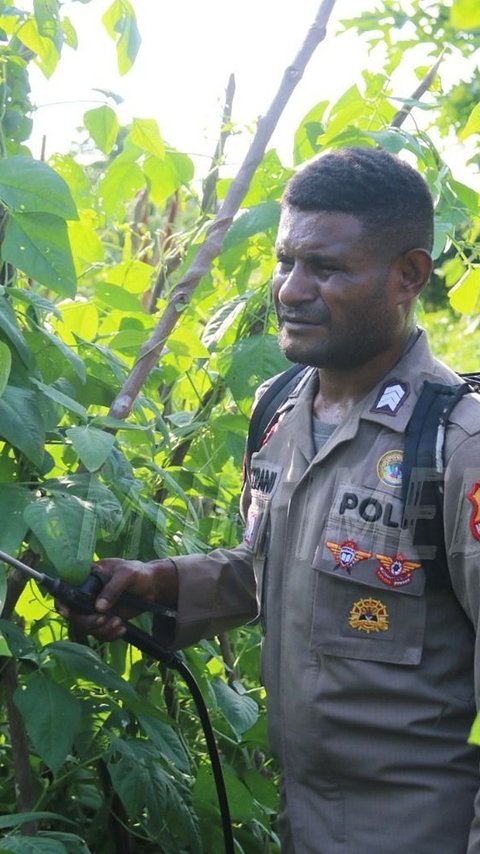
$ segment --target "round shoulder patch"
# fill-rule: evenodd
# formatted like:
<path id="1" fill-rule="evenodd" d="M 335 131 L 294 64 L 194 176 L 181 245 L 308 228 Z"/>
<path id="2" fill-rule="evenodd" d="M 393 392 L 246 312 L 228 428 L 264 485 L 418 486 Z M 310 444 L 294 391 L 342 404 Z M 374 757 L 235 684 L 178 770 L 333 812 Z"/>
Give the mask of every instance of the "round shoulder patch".
<path id="1" fill-rule="evenodd" d="M 399 488 L 402 484 L 403 450 L 390 450 L 383 454 L 378 461 L 377 466 L 377 474 L 380 480 L 386 485 Z"/>

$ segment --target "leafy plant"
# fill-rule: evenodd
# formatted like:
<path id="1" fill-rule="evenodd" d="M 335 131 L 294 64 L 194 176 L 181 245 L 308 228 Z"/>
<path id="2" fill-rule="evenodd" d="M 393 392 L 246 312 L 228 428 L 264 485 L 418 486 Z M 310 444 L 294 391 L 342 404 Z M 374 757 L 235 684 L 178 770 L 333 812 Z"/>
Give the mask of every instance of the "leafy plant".
<path id="1" fill-rule="evenodd" d="M 218 256 L 178 312 L 180 319 L 137 394 L 125 394 L 139 350 L 141 355 L 194 259 L 218 204 L 229 193 L 230 179 L 209 181 L 208 192 L 198 191 L 191 157 L 167 144 L 154 120 L 141 117 L 122 127 L 110 98 L 83 117 L 95 156 L 85 165 L 72 154 L 56 154 L 49 163 L 33 160 L 25 143 L 30 133 L 29 64 L 37 61 L 47 76 L 54 72 L 64 44 L 75 45 L 76 36 L 58 0 L 36 0 L 30 13 L 0 2 L 0 51 L 2 59 L 0 146 L 1 257 L 0 285 L 0 549 L 17 555 L 45 573 L 80 584 L 94 556 L 122 555 L 148 560 L 161 555 L 235 544 L 241 535 L 237 508 L 245 431 L 255 386 L 285 366 L 277 348 L 269 291 L 280 197 L 290 169 L 272 149 L 264 155 Z M 1 852 L 221 851 L 223 846 L 208 760 L 195 709 L 183 683 L 123 643 L 88 647 L 84 638 L 70 637 L 48 598 L 14 572 L 1 569 L 0 578 L 3 707 L 0 727 Z M 295 164 L 321 150 L 347 144 L 380 145 L 414 159 L 431 185 L 437 204 L 436 273 L 451 290 L 452 306 L 475 317 L 478 313 L 478 194 L 454 179 L 426 131 L 406 130 L 388 68 L 400 60 L 403 18 L 386 2 L 380 11 L 349 24 L 372 39 L 389 33 L 389 57 L 384 75 L 368 72 L 336 102 L 314 105 L 293 135 Z M 222 755 L 238 850 L 250 853 L 279 850 L 273 820 L 276 810 L 276 769 L 267 751 L 263 693 L 258 672 L 259 630 L 250 627 L 184 651 L 207 701 Z M 412 48 L 423 28 L 436 52 L 440 41 L 455 41 L 468 54 L 477 25 L 466 4 L 454 3 L 450 13 L 440 4 L 414 3 Z M 108 34 L 117 43 L 119 71 L 126 74 L 140 44 L 134 9 L 129 0 L 114 0 L 103 19 Z M 441 349 L 448 353 L 456 313 L 426 318 Z M 455 126 L 478 136 L 475 111 Z M 142 616 L 139 624 L 149 632 L 149 617 Z M 443 26 L 437 42 L 434 20 Z M 471 316 L 461 329 L 474 326 Z"/>

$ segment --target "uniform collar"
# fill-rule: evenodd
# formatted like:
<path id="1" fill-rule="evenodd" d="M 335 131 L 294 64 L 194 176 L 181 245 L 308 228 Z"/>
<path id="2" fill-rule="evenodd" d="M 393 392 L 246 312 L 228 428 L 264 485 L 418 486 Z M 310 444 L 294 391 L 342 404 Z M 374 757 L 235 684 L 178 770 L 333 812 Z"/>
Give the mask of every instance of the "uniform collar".
<path id="1" fill-rule="evenodd" d="M 404 432 L 410 418 L 425 378 L 436 374 L 435 361 L 431 353 L 425 332 L 417 328 L 399 360 L 374 388 L 358 403 L 354 406 L 345 422 L 339 426 L 314 458 L 311 422 L 312 405 L 318 386 L 318 376 L 316 371 L 312 371 L 293 406 L 286 414 L 285 423 L 294 444 L 306 459 L 319 462 L 331 452 L 339 443 L 352 439 L 357 433 L 360 419 L 380 424 L 400 433 Z"/>

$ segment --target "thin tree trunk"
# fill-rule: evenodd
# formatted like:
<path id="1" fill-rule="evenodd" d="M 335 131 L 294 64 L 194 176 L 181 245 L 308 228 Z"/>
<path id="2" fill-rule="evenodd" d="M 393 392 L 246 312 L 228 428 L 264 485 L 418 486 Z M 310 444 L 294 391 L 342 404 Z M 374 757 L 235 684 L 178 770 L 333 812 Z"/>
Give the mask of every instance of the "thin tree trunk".
<path id="1" fill-rule="evenodd" d="M 327 24 L 335 4 L 335 0 L 323 0 L 316 17 L 308 32 L 301 48 L 291 64 L 285 70 L 281 84 L 266 114 L 259 120 L 254 138 L 236 177 L 231 184 L 224 200 L 209 228 L 204 242 L 199 248 L 190 267 L 172 292 L 164 312 L 152 334 L 142 347 L 135 365 L 120 391 L 112 403 L 109 414 L 119 420 L 127 417 L 146 379 L 158 360 L 168 336 L 173 330 L 183 310 L 189 303 L 193 292 L 203 276 L 208 273 L 212 262 L 220 253 L 224 237 L 247 192 L 254 173 L 262 159 L 268 143 L 283 111 L 291 95 L 301 78 L 310 59 L 318 45 L 325 37 Z"/>

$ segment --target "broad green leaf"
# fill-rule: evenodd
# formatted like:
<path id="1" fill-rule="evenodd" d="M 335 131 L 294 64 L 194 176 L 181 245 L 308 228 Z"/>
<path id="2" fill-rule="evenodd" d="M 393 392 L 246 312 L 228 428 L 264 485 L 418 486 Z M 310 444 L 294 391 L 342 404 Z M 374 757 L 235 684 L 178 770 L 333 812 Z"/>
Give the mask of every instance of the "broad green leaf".
<path id="1" fill-rule="evenodd" d="M 24 658 L 35 662 L 38 661 L 38 655 L 34 644 L 30 637 L 25 635 L 21 628 L 9 619 L 0 619 L 0 630 L 7 643 L 9 648 L 14 656 L 18 658 Z"/>
<path id="2" fill-rule="evenodd" d="M 14 700 L 22 715 L 26 730 L 36 751 L 53 773 L 57 774 L 71 748 L 76 730 L 81 716 L 81 707 L 79 701 L 67 690 L 39 670 L 28 677 L 23 686 L 16 690 Z"/>
<path id="3" fill-rule="evenodd" d="M 62 842 L 56 840 L 47 835 L 47 836 L 38 835 L 34 837 L 19 834 L 4 840 L 0 844 L 0 854 L 70 854 Z"/>
<path id="4" fill-rule="evenodd" d="M 457 29 L 473 30 L 480 27 L 480 8 L 477 0 L 453 0 L 450 15 L 452 25 Z"/>
<path id="5" fill-rule="evenodd" d="M 234 690 L 225 682 L 216 676 L 210 681 L 219 707 L 230 725 L 236 734 L 240 735 L 250 728 L 256 721 L 258 717 L 258 707 L 256 702 L 252 698 L 245 694 L 239 694 Z"/>
<path id="6" fill-rule="evenodd" d="M 0 340 L 0 398 L 3 393 L 7 384 L 10 374 L 12 359 L 10 348 Z"/>
<path id="7" fill-rule="evenodd" d="M 230 389 L 242 412 L 248 415 L 256 388 L 261 382 L 285 369 L 289 364 L 279 351 L 276 337 L 272 335 L 259 335 L 241 340 L 233 346 L 229 359 L 230 365 L 227 370 L 225 378 Z M 222 364 L 226 363 L 227 355 L 222 354 L 221 359 Z"/>
<path id="8" fill-rule="evenodd" d="M 40 35 L 34 18 L 30 18 L 21 25 L 16 34 L 22 43 L 36 54 L 39 67 L 47 78 L 51 76 L 57 65 L 59 58 L 59 52 L 55 44 L 50 38 Z"/>
<path id="9" fill-rule="evenodd" d="M 80 584 L 88 574 L 93 556 L 96 526 L 96 516 L 91 504 L 73 496 L 64 496 L 59 500 L 52 496 L 39 498 L 26 507 L 24 515 L 27 523 L 40 542 L 47 556 L 62 579 L 74 584 Z"/>
<path id="10" fill-rule="evenodd" d="M 158 156 L 148 155 L 145 159 L 143 166 L 144 173 L 148 180 L 149 190 L 149 196 L 156 205 L 163 206 L 168 198 L 173 194 L 180 185 L 178 175 L 172 160 L 166 157 L 161 160 Z"/>
<path id="11" fill-rule="evenodd" d="M 17 812 L 13 815 L 0 816 L 0 829 L 5 829 L 19 826 L 23 823 L 34 820 L 37 821 L 47 819 L 69 824 L 74 824 L 71 820 L 60 814 L 46 811 L 39 811 L 35 812 Z"/>
<path id="12" fill-rule="evenodd" d="M 3 395 L 0 399 L 0 436 L 20 451 L 36 466 L 41 466 L 43 460 L 45 439 L 42 416 L 36 393 L 24 388 L 7 385 Z"/>
<path id="13" fill-rule="evenodd" d="M 317 141 L 319 137 L 324 131 L 323 119 L 326 108 L 328 105 L 328 101 L 322 101 L 312 108 L 303 118 L 294 136 L 294 164 L 297 165 L 310 158 L 319 151 L 320 146 Z"/>
<path id="14" fill-rule="evenodd" d="M 2 483 L 0 487 L 0 516 L 2 523 L 0 530 L 0 549 L 9 554 L 15 554 L 26 534 L 28 527 L 24 519 L 24 510 L 33 499 L 33 494 L 31 490 L 14 484 Z"/>
<path id="15" fill-rule="evenodd" d="M 4 296 L 0 296 L 0 329 L 7 338 L 20 357 L 24 365 L 31 370 L 34 366 L 34 360 L 31 352 L 19 327 L 17 317 L 9 301 Z"/>
<path id="16" fill-rule="evenodd" d="M 89 426 L 87 427 L 73 427 L 67 430 L 66 434 L 71 441 L 81 461 L 89 471 L 93 472 L 99 469 L 103 464 L 109 455 L 115 442 L 115 437 L 110 433 Z"/>
<path id="17" fill-rule="evenodd" d="M 42 213 L 51 214 L 65 220 L 77 218 L 77 210 L 68 186 L 61 176 L 54 171 L 47 163 L 26 156 L 15 155 L 0 160 L 0 198 L 5 205 L 17 212 L 24 213 Z"/>
<path id="18" fill-rule="evenodd" d="M 11 214 L 8 218 L 2 249 L 2 258 L 24 272 L 33 279 L 63 295 L 74 296 L 76 291 L 76 277 L 68 237 L 66 224 L 60 217 L 41 213 Z"/>
<path id="19" fill-rule="evenodd" d="M 104 208 L 107 215 L 112 215 L 117 210 L 118 206 L 131 201 L 137 192 L 145 186 L 145 178 L 141 169 L 136 163 L 123 159 L 117 158 L 109 167 L 100 185 L 99 190 L 100 197 L 103 201 Z"/>
<path id="20" fill-rule="evenodd" d="M 77 34 L 70 19 L 66 15 L 62 19 L 61 24 L 63 32 L 65 44 L 73 49 L 77 49 L 78 45 L 78 41 Z"/>
<path id="21" fill-rule="evenodd" d="M 82 211 L 79 220 L 71 221 L 67 222 L 68 235 L 76 273 L 78 277 L 94 265 L 104 260 L 105 254 L 105 249 L 100 238 L 97 233 L 95 227 L 96 225 L 91 211 Z"/>
<path id="22" fill-rule="evenodd" d="M 84 114 L 84 120 L 85 126 L 96 145 L 103 153 L 109 154 L 115 144 L 120 127 L 115 111 L 107 105 L 103 105 L 88 111 Z"/>
<path id="23" fill-rule="evenodd" d="M 182 796 L 182 790 L 166 773 L 160 765 L 159 758 L 148 744 L 143 744 L 138 740 L 127 740 L 113 739 L 107 766 L 114 788 L 121 800 L 129 816 L 136 819 L 146 809 L 149 815 L 149 823 L 153 832 L 160 833 L 170 826 L 178 828 L 180 838 L 188 843 L 187 848 L 194 854 L 200 854 L 200 843 L 194 815 Z"/>
<path id="24" fill-rule="evenodd" d="M 17 300 L 33 307 L 36 309 L 47 312 L 59 318 L 61 317 L 60 313 L 55 303 L 45 297 L 24 288 L 9 287 L 8 291 L 9 296 L 13 296 Z"/>
<path id="25" fill-rule="evenodd" d="M 480 268 L 470 268 L 454 286 L 450 290 L 448 295 L 451 304 L 454 309 L 462 313 L 471 314 L 475 312 L 480 304 Z"/>
<path id="26" fill-rule="evenodd" d="M 468 118 L 467 122 L 465 126 L 458 135 L 460 140 L 464 140 L 469 136 L 475 133 L 480 133 L 480 103 L 477 103 L 472 110 Z"/>
<path id="27" fill-rule="evenodd" d="M 55 346 L 70 363 L 77 376 L 78 376 L 83 384 L 86 380 L 86 368 L 84 363 L 72 348 L 68 347 L 60 338 L 51 332 L 44 326 L 37 325 L 36 328 L 39 334 L 43 336 L 54 346 Z M 77 408 L 77 414 L 81 414 Z M 82 419 L 84 416 L 82 410 Z"/>
<path id="28" fill-rule="evenodd" d="M 188 774 L 190 770 L 190 765 L 186 751 L 179 737 L 171 725 L 166 724 L 146 714 L 138 714 L 138 720 L 147 735 L 155 746 L 167 760 L 184 773 Z"/>
<path id="29" fill-rule="evenodd" d="M 73 197 L 78 203 L 83 202 L 79 206 L 84 207 L 85 203 L 92 199 L 92 189 L 86 169 L 81 163 L 77 163 L 72 156 L 57 153 L 50 158 L 50 162 L 54 170 L 66 183 Z"/>
<path id="30" fill-rule="evenodd" d="M 117 57 L 119 73 L 123 75 L 129 71 L 136 57 L 141 41 L 136 22 L 134 10 L 129 0 L 115 0 L 103 15 L 102 20 L 108 33 L 117 42 Z"/>
<path id="31" fill-rule="evenodd" d="M 100 482 L 95 475 L 84 473 L 72 475 L 44 481 L 44 488 L 54 495 L 70 497 L 74 496 L 86 502 L 93 508 L 97 518 L 97 523 L 100 528 L 107 531 L 115 531 L 122 523 L 122 508 L 120 502 L 107 486 Z"/>
<path id="32" fill-rule="evenodd" d="M 99 300 L 114 308 L 127 312 L 140 312 L 145 313 L 145 309 L 139 299 L 133 294 L 121 287 L 107 282 L 97 282 L 95 285 L 95 293 Z"/>
<path id="33" fill-rule="evenodd" d="M 145 292 L 151 285 L 154 272 L 152 266 L 144 262 L 138 261 L 131 261 L 121 263 L 109 268 L 106 274 L 109 282 L 117 285 L 133 294 L 140 294 Z"/>
<path id="34" fill-rule="evenodd" d="M 223 245 L 223 250 L 225 251 L 230 249 L 238 243 L 259 232 L 262 232 L 272 228 L 277 228 L 280 215 L 280 207 L 278 202 L 274 201 L 268 201 L 252 207 L 242 213 L 231 225 L 226 235 Z"/>
<path id="35" fill-rule="evenodd" d="M 66 300 L 57 305 L 61 312 L 62 318 L 62 322 L 57 324 L 53 324 L 59 335 L 66 343 L 72 346 L 77 346 L 79 338 L 90 342 L 96 337 L 98 330 L 98 311 L 95 305 L 90 301 L 84 301 L 80 299 L 76 301 Z"/>
<path id="36" fill-rule="evenodd" d="M 123 330 L 113 337 L 110 343 L 110 349 L 129 354 L 134 354 L 138 349 L 146 340 L 146 332 L 136 329 L 126 329 L 128 330 Z"/>
<path id="37" fill-rule="evenodd" d="M 67 641 L 55 641 L 45 648 L 51 656 L 63 664 L 71 673 L 108 690 L 116 691 L 125 700 L 137 700 L 136 693 L 129 683 L 123 679 L 111 668 L 91 649 L 83 645 Z"/>
<path id="38" fill-rule="evenodd" d="M 87 412 L 85 408 L 75 400 L 62 392 L 53 386 L 44 384 L 32 377 L 32 381 L 40 391 L 56 403 L 79 416 L 83 420 L 87 421 Z"/>
<path id="39" fill-rule="evenodd" d="M 134 118 L 130 128 L 129 137 L 131 141 L 145 152 L 161 159 L 165 156 L 165 149 L 156 120 L 152 119 L 140 119 Z"/>

